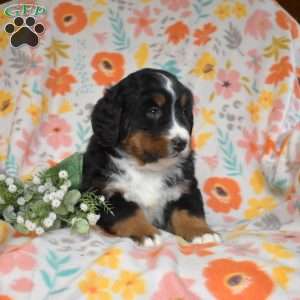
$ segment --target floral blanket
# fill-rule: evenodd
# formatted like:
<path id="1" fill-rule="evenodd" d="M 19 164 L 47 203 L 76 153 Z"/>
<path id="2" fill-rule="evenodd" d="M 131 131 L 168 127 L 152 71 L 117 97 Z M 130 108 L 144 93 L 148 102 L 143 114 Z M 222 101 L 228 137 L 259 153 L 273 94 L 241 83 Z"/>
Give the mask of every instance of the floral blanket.
<path id="1" fill-rule="evenodd" d="M 161 68 L 173 73 L 193 91 L 195 101 L 193 143 L 196 155 L 196 174 L 204 199 L 208 223 L 222 234 L 223 242 L 219 244 L 190 245 L 164 231 L 161 246 L 146 248 L 134 244 L 131 240 L 109 237 L 97 229 L 84 236 L 75 235 L 65 228 L 40 236 L 21 236 L 0 220 L 0 299 L 163 299 L 283 299 L 300 300 L 300 256 L 300 30 L 298 25 L 275 1 L 267 0 L 66 0 L 61 1 L 11 1 L 0 6 L 0 168 L 12 175 L 26 179 L 41 168 L 51 166 L 76 151 L 84 151 L 91 132 L 89 117 L 93 106 L 105 89 L 133 71 L 145 67 Z"/>

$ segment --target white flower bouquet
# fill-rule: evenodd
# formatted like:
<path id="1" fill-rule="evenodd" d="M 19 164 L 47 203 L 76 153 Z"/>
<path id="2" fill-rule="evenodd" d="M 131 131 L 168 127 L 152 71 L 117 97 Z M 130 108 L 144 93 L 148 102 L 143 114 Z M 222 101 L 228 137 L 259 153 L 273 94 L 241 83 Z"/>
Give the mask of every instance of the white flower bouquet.
<path id="1" fill-rule="evenodd" d="M 47 231 L 64 227 L 70 227 L 77 232 L 81 234 L 85 234 L 89 231 L 90 227 L 95 225 L 100 218 L 99 209 L 103 209 L 113 214 L 112 208 L 105 200 L 104 196 L 98 195 L 92 191 L 80 193 L 79 189 L 82 171 L 82 154 L 75 153 L 54 167 L 39 173 L 33 177 L 31 181 L 24 183 L 17 179 L 8 176 L 4 174 L 0 174 L 0 217 L 13 226 L 18 231 L 24 233 L 34 232 L 38 235 L 42 234 Z"/>

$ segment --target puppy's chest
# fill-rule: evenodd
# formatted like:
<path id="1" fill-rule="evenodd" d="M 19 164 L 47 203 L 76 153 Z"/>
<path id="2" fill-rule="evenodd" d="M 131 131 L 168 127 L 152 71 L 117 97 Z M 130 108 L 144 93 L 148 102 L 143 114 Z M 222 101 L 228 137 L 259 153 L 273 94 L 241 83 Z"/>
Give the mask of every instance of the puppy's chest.
<path id="1" fill-rule="evenodd" d="M 150 222 L 155 222 L 162 223 L 163 211 L 166 204 L 170 201 L 177 200 L 180 196 L 182 192 L 181 184 L 175 184 L 181 176 L 181 170 L 175 168 L 168 173 L 137 169 L 136 167 L 123 162 L 121 167 L 119 163 L 120 172 L 112 175 L 111 180 L 106 189 L 109 190 L 120 191 L 126 200 L 135 202 L 143 209 Z"/>

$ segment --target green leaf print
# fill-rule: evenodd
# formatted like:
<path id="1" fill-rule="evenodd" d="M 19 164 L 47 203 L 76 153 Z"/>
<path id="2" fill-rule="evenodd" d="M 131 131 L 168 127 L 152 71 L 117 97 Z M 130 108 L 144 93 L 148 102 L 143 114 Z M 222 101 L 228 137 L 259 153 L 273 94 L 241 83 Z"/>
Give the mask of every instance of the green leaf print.
<path id="1" fill-rule="evenodd" d="M 217 129 L 218 135 L 218 142 L 221 150 L 223 154 L 224 166 L 224 167 L 227 171 L 228 176 L 238 176 L 242 175 L 242 166 L 237 157 L 233 143 L 230 141 L 228 133 L 224 133 L 219 129 Z"/>
<path id="2" fill-rule="evenodd" d="M 113 10 L 109 9 L 109 19 L 111 23 L 113 34 L 113 42 L 115 46 L 115 50 L 119 51 L 122 50 L 129 48 L 130 44 L 130 41 L 126 34 L 125 30 L 126 26 L 124 26 L 124 23 L 120 16 L 118 12 L 114 12 Z"/>

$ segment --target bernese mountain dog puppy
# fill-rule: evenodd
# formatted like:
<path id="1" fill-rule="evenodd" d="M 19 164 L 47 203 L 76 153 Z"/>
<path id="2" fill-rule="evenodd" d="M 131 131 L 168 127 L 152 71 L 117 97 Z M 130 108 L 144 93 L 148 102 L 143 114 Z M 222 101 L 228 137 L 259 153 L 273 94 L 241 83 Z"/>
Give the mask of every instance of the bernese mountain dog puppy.
<path id="1" fill-rule="evenodd" d="M 103 98 L 98 101 L 93 110 L 91 117 L 93 133 L 84 156 L 83 168 L 82 191 L 93 190 L 105 196 L 107 200 L 113 207 L 113 215 L 103 210 L 99 212 L 101 216 L 97 224 L 108 233 L 123 237 L 129 237 L 145 245 L 155 245 L 160 243 L 159 229 L 163 229 L 182 237 L 186 240 L 197 243 L 219 241 L 220 237 L 209 228 L 206 222 L 201 194 L 194 173 L 194 163 L 193 152 L 191 148 L 191 134 L 193 126 L 193 99 L 191 91 L 176 79 L 174 75 L 162 70 L 148 68 L 134 72 L 106 91 Z"/>

